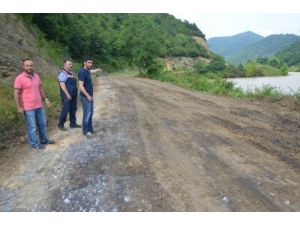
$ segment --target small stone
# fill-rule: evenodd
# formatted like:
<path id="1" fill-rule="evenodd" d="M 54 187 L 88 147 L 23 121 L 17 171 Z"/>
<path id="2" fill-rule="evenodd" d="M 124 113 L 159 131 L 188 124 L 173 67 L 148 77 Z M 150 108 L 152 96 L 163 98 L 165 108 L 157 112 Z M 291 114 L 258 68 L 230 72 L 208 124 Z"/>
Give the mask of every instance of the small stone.
<path id="1" fill-rule="evenodd" d="M 125 202 L 129 202 L 130 200 L 129 196 L 124 196 L 124 200 Z"/>
<path id="2" fill-rule="evenodd" d="M 224 196 L 222 199 L 225 204 L 229 204 L 230 200 L 228 197 Z"/>
<path id="3" fill-rule="evenodd" d="M 26 141 L 26 137 L 22 136 L 20 138 L 21 143 L 24 143 Z"/>
<path id="4" fill-rule="evenodd" d="M 288 200 L 286 200 L 285 203 L 286 205 L 290 205 L 290 201 Z"/>
<path id="5" fill-rule="evenodd" d="M 70 202 L 70 201 L 67 197 L 65 200 L 64 198 L 64 203 L 67 204 L 71 203 Z"/>

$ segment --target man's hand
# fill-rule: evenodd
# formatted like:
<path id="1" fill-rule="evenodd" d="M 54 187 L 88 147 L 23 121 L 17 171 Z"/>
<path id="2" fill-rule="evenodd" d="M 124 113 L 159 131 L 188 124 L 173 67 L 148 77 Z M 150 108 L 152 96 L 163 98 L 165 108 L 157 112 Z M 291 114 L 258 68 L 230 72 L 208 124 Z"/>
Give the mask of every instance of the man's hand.
<path id="1" fill-rule="evenodd" d="M 88 101 L 93 102 L 93 97 L 89 96 L 87 97 Z"/>
<path id="2" fill-rule="evenodd" d="M 51 106 L 51 101 L 50 103 L 49 98 L 48 100 L 46 97 L 45 102 L 48 108 L 49 107 Z"/>
<path id="3" fill-rule="evenodd" d="M 22 107 L 19 107 L 18 110 L 19 113 L 24 113 L 24 111 Z"/>
<path id="4" fill-rule="evenodd" d="M 98 68 L 90 70 L 91 73 L 101 72 L 104 71 L 100 68 Z"/>
<path id="5" fill-rule="evenodd" d="M 71 94 L 70 96 L 69 94 L 66 96 L 68 100 L 72 100 Z"/>

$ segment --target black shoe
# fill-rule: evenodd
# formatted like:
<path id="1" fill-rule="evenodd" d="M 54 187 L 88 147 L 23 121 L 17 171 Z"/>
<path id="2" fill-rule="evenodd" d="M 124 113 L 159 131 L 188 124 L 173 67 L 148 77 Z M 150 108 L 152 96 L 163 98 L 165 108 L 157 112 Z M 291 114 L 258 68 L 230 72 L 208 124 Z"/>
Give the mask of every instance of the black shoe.
<path id="1" fill-rule="evenodd" d="M 67 131 L 67 129 L 63 126 L 65 125 L 59 124 L 58 123 L 58 128 L 62 131 Z"/>
<path id="2" fill-rule="evenodd" d="M 70 125 L 70 128 L 81 128 L 83 126 L 76 124 L 72 125 Z"/>
<path id="3" fill-rule="evenodd" d="M 47 140 L 40 143 L 44 145 L 47 144 L 54 144 L 56 143 L 52 140 Z"/>
<path id="4" fill-rule="evenodd" d="M 45 147 L 41 145 L 37 144 L 39 145 L 34 145 L 33 144 L 32 149 L 40 150 L 45 149 Z"/>

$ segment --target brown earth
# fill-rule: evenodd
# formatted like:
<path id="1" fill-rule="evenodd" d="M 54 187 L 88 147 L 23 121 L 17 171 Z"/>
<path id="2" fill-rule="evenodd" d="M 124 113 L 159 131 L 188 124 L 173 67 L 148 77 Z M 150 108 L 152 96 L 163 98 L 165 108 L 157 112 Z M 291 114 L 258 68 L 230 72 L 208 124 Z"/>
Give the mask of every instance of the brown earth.
<path id="1" fill-rule="evenodd" d="M 38 35 L 36 31 L 30 30 L 30 26 L 23 21 L 18 14 L 0 13 L 0 82 L 4 81 L 7 82 L 13 82 L 14 78 L 22 71 L 21 63 L 23 59 L 30 58 L 33 60 L 35 66 L 35 70 L 38 74 L 43 75 L 56 75 L 58 68 L 45 54 L 41 49 Z"/>
<path id="2" fill-rule="evenodd" d="M 94 125 L 97 131 L 96 137 L 89 139 L 84 137 L 79 129 L 64 132 L 54 129 L 49 132 L 49 136 L 57 141 L 55 145 L 49 146 L 42 152 L 35 152 L 22 145 L 16 147 L 12 146 L 10 150 L 1 152 L 0 165 L 0 211 L 7 211 L 300 211 L 300 112 L 298 107 L 290 108 L 282 101 L 278 103 L 266 101 L 254 101 L 215 96 L 210 94 L 191 91 L 158 81 L 128 77 L 99 77 L 96 87 Z M 78 113 L 78 118 L 82 118 L 81 109 Z"/>

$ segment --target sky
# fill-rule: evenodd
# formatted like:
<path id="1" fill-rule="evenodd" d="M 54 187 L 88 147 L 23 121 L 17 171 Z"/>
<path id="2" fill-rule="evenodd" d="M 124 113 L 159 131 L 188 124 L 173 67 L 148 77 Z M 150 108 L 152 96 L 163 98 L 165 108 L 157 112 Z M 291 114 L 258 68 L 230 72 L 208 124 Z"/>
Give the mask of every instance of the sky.
<path id="1" fill-rule="evenodd" d="M 284 34 L 288 33 L 293 34 L 300 35 L 300 13 L 243 13 L 236 14 L 238 13 L 192 13 L 176 12 L 172 14 L 177 18 L 188 21 L 191 23 L 195 23 L 201 31 L 205 34 L 207 39 L 212 37 L 229 36 L 248 31 L 252 31 L 258 34 L 263 36 L 267 36 L 271 34 Z"/>
<path id="2" fill-rule="evenodd" d="M 2 2 L 0 12 L 12 12 L 16 13 L 23 12 L 38 13 L 49 12 L 72 13 L 77 12 L 86 13 L 169 13 L 180 19 L 189 21 L 191 23 L 195 23 L 201 31 L 205 34 L 207 39 L 212 37 L 229 36 L 248 31 L 252 31 L 263 36 L 273 34 L 288 33 L 300 35 L 300 2 L 296 0 L 201 0 L 92 0 L 86 1 L 78 0 L 66 1 L 58 0 L 45 0 L 41 1 L 31 0 L 22 1 L 18 0 L 10 0 Z"/>

